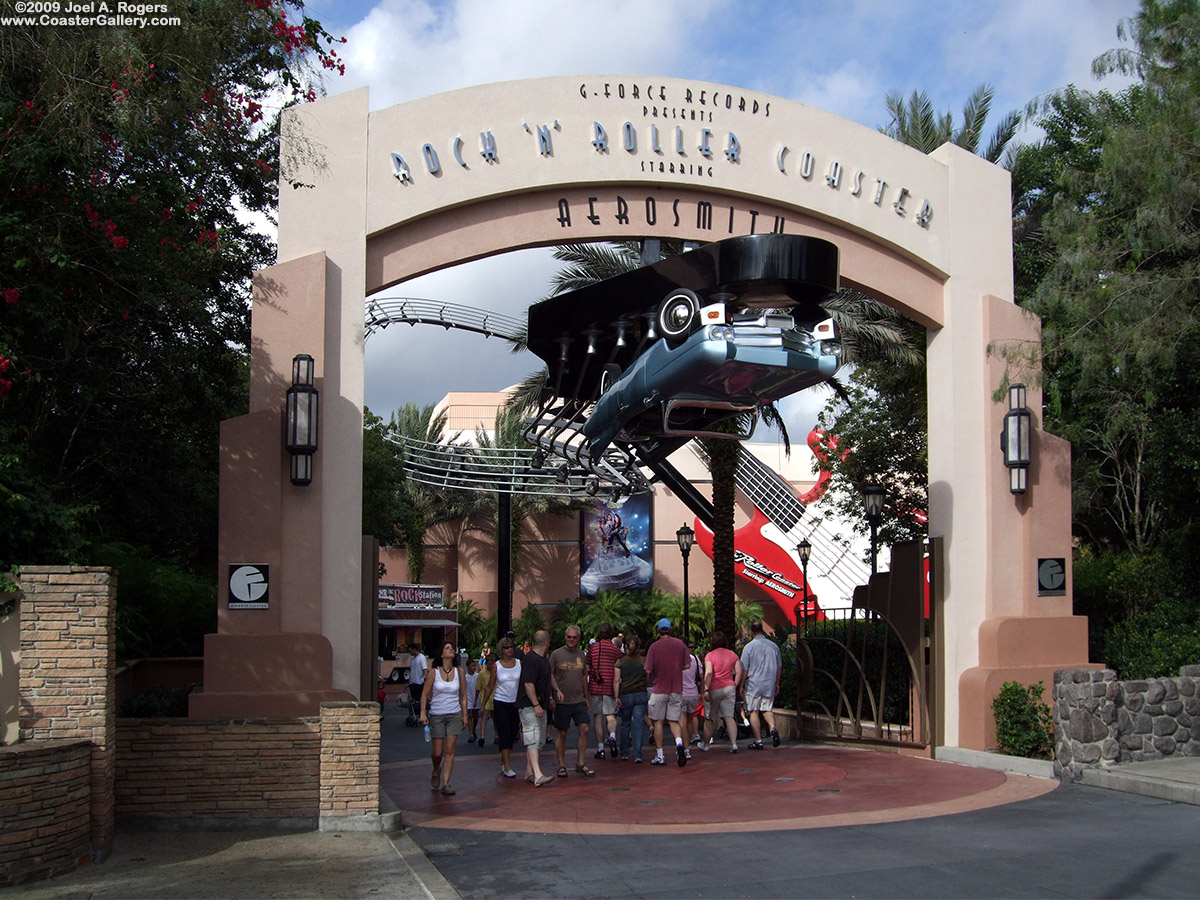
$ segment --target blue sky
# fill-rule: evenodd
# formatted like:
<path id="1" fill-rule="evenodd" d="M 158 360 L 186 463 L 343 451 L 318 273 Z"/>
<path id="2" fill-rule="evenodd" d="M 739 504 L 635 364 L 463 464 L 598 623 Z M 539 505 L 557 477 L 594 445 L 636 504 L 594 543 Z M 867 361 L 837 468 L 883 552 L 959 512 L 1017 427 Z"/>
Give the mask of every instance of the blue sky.
<path id="1" fill-rule="evenodd" d="M 1013 0 L 995 4 L 909 0 L 594 0 L 308 0 L 307 9 L 335 35 L 345 35 L 346 76 L 329 81 L 330 93 L 370 85 L 372 109 L 470 85 L 529 77 L 589 73 L 655 75 L 708 81 L 767 93 L 806 103 L 875 128 L 886 123 L 884 96 L 890 91 L 925 90 L 938 110 L 960 112 L 965 98 L 982 82 L 995 88 L 992 118 L 1071 83 L 1088 88 L 1121 86 L 1092 80 L 1089 64 L 1096 55 L 1118 45 L 1117 22 L 1137 12 L 1137 0 Z M 450 390 L 496 390 L 519 379 L 536 367 L 533 356 L 513 357 L 499 344 L 468 334 L 422 333 L 417 343 L 411 330 L 393 328 L 367 342 L 367 406 L 385 416 L 404 402 L 431 403 Z M 470 304 L 517 314 L 545 294 L 554 265 L 545 251 L 527 251 L 431 275 L 387 293 Z M 808 404 L 796 404 L 797 415 L 809 418 Z M 812 421 L 797 422 L 795 433 L 805 433 Z"/>

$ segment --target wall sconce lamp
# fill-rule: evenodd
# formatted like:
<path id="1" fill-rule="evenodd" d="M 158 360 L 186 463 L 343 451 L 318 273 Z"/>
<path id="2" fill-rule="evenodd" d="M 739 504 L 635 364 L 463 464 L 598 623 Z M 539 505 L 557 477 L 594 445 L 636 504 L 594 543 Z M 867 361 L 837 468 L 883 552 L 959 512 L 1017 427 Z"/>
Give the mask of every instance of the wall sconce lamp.
<path id="1" fill-rule="evenodd" d="M 1010 480 L 1010 492 L 1016 494 L 1025 493 L 1027 489 L 1027 475 L 1031 460 L 1031 441 L 1032 419 L 1030 411 L 1026 405 L 1026 390 L 1023 384 L 1015 383 L 1009 387 L 1009 411 L 1005 414 L 1001 439 L 1001 444 L 1005 466 L 1009 468 Z"/>
<path id="2" fill-rule="evenodd" d="M 295 485 L 309 485 L 312 480 L 312 455 L 317 451 L 318 411 L 318 392 L 314 385 L 315 360 L 310 355 L 301 354 L 294 357 L 292 367 L 292 384 L 286 392 L 286 429 L 285 446 L 291 457 L 291 482 Z"/>

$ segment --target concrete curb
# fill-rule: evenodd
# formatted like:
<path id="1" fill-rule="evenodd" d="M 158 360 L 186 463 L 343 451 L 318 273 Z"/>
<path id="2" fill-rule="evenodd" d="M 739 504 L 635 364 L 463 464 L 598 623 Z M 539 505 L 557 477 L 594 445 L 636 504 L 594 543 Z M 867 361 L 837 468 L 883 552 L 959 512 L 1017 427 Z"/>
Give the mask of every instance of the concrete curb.
<path id="1" fill-rule="evenodd" d="M 1038 760 L 1021 757 L 1014 757 L 1001 754 L 955 747 L 943 747 L 935 747 L 934 758 L 940 761 L 1043 778 L 1056 779 L 1053 761 Z"/>
<path id="2" fill-rule="evenodd" d="M 1174 781 L 1160 777 L 1151 777 L 1120 771 L 1114 768 L 1102 769 L 1085 768 L 1081 773 L 1081 784 L 1088 785 L 1174 802 L 1200 806 L 1200 785 Z"/>
<path id="3" fill-rule="evenodd" d="M 405 831 L 397 831 L 387 835 L 397 853 L 408 866 L 429 900 L 462 900 L 462 896 L 428 858 L 420 848 Z"/>

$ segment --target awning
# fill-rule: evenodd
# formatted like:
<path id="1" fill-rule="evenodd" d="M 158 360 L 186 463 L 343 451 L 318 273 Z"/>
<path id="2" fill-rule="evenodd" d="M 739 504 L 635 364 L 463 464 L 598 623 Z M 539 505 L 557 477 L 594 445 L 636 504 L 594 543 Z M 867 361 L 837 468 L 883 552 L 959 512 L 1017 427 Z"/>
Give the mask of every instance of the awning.
<path id="1" fill-rule="evenodd" d="M 444 619 L 425 619 L 403 618 L 396 618 L 394 619 L 380 619 L 378 623 L 380 627 L 420 626 L 423 627 L 458 627 L 460 623 Z"/>

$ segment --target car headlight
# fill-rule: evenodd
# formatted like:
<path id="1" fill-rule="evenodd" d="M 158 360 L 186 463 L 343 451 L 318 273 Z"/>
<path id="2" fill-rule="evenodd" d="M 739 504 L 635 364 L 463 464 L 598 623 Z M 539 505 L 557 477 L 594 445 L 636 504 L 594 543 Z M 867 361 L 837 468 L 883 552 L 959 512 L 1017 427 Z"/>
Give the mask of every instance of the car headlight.
<path id="1" fill-rule="evenodd" d="M 818 346 L 820 355 L 825 356 L 831 356 L 840 357 L 842 353 L 842 347 L 839 341 L 821 341 Z"/>
<path id="2" fill-rule="evenodd" d="M 719 340 L 728 341 L 734 339 L 734 330 L 731 326 L 717 325 L 713 325 L 708 327 L 707 338 L 710 340 Z"/>

